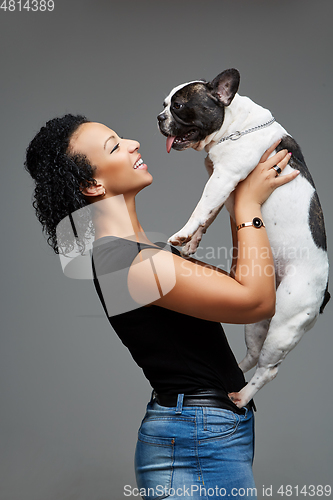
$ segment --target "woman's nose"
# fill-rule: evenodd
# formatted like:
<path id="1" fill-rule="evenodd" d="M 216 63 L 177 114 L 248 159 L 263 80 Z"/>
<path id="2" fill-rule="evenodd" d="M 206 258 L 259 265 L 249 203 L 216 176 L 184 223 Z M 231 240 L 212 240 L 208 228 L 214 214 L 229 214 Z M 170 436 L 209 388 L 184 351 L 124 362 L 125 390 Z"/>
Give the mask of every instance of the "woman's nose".
<path id="1" fill-rule="evenodd" d="M 137 141 L 133 140 L 129 140 L 129 150 L 131 153 L 136 151 L 139 150 L 140 146 L 140 143 Z"/>

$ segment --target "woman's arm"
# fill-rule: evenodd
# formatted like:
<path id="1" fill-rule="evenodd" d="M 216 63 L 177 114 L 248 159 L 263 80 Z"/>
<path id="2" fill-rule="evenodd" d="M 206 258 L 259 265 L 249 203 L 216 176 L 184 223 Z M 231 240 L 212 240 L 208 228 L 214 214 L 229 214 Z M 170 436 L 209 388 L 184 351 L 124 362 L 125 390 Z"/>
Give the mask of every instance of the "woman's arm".
<path id="1" fill-rule="evenodd" d="M 252 323 L 273 316 L 275 308 L 275 276 L 273 258 L 265 228 L 245 227 L 237 232 L 239 249 L 234 278 L 211 266 L 184 259 L 176 255 L 150 249 L 143 250 L 140 254 L 144 259 L 149 258 L 154 262 L 156 272 L 155 279 L 159 287 L 161 297 L 152 304 L 207 320 L 230 323 Z M 297 171 L 281 177 L 275 177 L 275 171 L 271 168 L 277 163 L 282 170 L 287 164 L 290 157 L 284 149 L 268 160 L 260 163 L 248 177 L 237 186 L 235 193 L 235 209 L 236 225 L 250 221 L 255 217 L 261 217 L 261 206 L 268 197 L 277 187 L 290 181 L 296 177 Z M 132 265 L 129 272 L 129 289 L 133 296 L 138 296 L 138 290 L 144 296 L 152 284 L 147 275 L 140 266 Z M 163 284 L 169 282 L 175 276 L 176 283 L 170 291 L 163 296 Z"/>
<path id="2" fill-rule="evenodd" d="M 230 223 L 232 238 L 232 261 L 230 271 L 230 276 L 234 278 L 235 276 L 236 268 L 237 264 L 238 244 L 238 239 L 237 234 L 236 225 L 232 217 L 230 215 Z"/>

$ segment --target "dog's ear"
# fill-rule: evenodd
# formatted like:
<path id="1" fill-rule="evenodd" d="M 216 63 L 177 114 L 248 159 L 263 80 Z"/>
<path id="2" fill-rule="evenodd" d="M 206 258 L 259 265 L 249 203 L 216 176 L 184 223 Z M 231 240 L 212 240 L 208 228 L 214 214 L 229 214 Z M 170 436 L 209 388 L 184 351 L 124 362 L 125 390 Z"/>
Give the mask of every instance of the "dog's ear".
<path id="1" fill-rule="evenodd" d="M 240 81 L 240 74 L 237 69 L 232 68 L 226 70 L 221 73 L 208 84 L 208 88 L 209 88 L 213 97 L 214 97 L 225 106 L 229 106 L 233 99 L 238 89 Z"/>

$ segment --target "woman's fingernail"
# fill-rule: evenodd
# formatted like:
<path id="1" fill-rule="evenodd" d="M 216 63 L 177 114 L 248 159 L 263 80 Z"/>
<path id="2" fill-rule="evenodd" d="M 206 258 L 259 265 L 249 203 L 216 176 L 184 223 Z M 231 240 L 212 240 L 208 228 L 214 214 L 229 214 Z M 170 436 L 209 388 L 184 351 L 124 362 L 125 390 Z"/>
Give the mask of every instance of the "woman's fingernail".
<path id="1" fill-rule="evenodd" d="M 291 156 L 292 156 L 292 153 L 291 152 L 287 153 Z"/>
<path id="2" fill-rule="evenodd" d="M 301 172 L 298 170 L 294 171 L 298 174 Z"/>

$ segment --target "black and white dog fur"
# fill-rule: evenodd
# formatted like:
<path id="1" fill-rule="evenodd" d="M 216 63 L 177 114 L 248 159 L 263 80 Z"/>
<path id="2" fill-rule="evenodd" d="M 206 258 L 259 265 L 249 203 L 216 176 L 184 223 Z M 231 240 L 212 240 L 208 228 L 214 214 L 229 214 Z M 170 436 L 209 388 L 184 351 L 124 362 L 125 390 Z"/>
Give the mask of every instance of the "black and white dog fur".
<path id="1" fill-rule="evenodd" d="M 238 183 L 245 178 L 255 168 L 264 152 L 278 140 L 283 139 L 276 150 L 286 149 L 293 154 L 281 176 L 297 168 L 301 173 L 293 181 L 278 188 L 262 206 L 262 214 L 272 249 L 275 263 L 277 292 L 276 312 L 274 318 L 245 326 L 247 353 L 240 366 L 244 373 L 256 365 L 255 375 L 239 393 L 233 394 L 236 405 L 242 407 L 248 403 L 259 389 L 277 375 L 278 367 L 289 351 L 295 347 L 304 333 L 311 328 L 329 300 L 328 285 L 328 261 L 323 214 L 315 187 L 299 146 L 280 124 L 276 122 L 262 128 L 258 127 L 270 122 L 273 118 L 271 112 L 258 105 L 248 98 L 237 94 L 240 77 L 238 70 L 230 69 L 223 72 L 210 82 L 201 80 L 189 82 L 174 88 L 164 102 L 164 110 L 158 115 L 159 129 L 167 138 L 167 151 L 174 149 L 180 151 L 191 147 L 199 151 L 204 149 L 208 153 L 205 163 L 210 177 L 205 187 L 201 198 L 190 218 L 182 229 L 168 239 L 174 245 L 185 245 L 182 251 L 186 256 L 195 252 L 203 235 L 224 204 L 233 218 L 233 192 Z M 256 129 L 244 135 L 237 133 Z M 220 140 L 236 133 L 231 139 Z"/>

